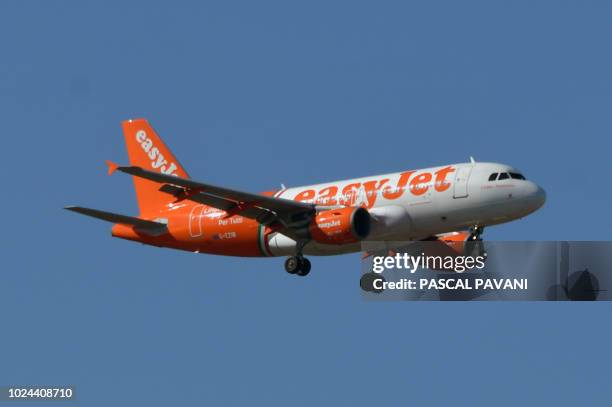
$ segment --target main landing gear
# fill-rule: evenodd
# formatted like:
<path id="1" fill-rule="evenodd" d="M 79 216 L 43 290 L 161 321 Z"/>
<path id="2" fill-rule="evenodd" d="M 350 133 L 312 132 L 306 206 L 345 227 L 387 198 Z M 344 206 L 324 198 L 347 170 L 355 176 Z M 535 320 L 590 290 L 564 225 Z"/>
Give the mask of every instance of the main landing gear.
<path id="1" fill-rule="evenodd" d="M 296 274 L 300 276 L 305 276 L 309 273 L 311 269 L 311 265 L 310 261 L 306 258 L 302 256 L 291 256 L 286 259 L 285 264 L 285 269 L 288 273 L 292 274 Z"/>

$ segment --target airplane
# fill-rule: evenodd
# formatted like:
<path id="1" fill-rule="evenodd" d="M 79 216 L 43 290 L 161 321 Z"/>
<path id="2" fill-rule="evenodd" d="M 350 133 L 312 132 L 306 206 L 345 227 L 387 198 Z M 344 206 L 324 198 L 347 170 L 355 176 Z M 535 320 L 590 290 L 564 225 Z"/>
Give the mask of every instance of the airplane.
<path id="1" fill-rule="evenodd" d="M 149 245 L 217 255 L 252 257 L 286 256 L 285 269 L 288 273 L 304 276 L 310 272 L 311 263 L 304 255 L 334 255 L 359 252 L 363 241 L 435 241 L 452 246 L 458 242 L 481 241 L 484 228 L 525 217 L 540 208 L 546 200 L 546 194 L 540 186 L 524 177 L 517 169 L 505 164 L 477 162 L 471 157 L 469 162 L 324 183 L 300 187 L 286 188 L 259 193 L 247 192 L 193 180 L 145 118 L 123 121 L 122 126 L 130 164 L 124 167 L 107 160 L 109 175 L 118 171 L 132 176 L 140 214 L 136 216 L 129 216 L 78 206 L 68 206 L 64 209 L 113 223 L 112 236 Z"/>

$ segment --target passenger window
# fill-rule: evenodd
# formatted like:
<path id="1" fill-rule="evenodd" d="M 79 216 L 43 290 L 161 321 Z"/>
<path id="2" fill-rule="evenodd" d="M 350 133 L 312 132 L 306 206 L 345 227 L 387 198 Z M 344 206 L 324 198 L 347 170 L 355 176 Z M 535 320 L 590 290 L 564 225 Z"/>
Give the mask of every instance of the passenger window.
<path id="1" fill-rule="evenodd" d="M 488 181 L 495 181 L 497 179 L 498 173 L 492 173 L 489 177 Z"/>
<path id="2" fill-rule="evenodd" d="M 499 181 L 500 180 L 508 179 L 509 178 L 509 174 L 507 173 L 500 173 L 499 177 Z"/>
<path id="3" fill-rule="evenodd" d="M 525 178 L 522 174 L 516 173 L 512 173 L 511 171 L 510 175 L 512 179 L 526 180 L 525 179 Z"/>

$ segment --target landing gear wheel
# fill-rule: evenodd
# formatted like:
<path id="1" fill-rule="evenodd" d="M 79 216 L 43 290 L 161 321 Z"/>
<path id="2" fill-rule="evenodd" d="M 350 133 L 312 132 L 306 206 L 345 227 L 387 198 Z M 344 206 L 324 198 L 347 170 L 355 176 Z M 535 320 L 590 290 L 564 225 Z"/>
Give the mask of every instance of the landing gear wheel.
<path id="1" fill-rule="evenodd" d="M 291 256 L 286 259 L 285 264 L 285 270 L 290 274 L 297 274 L 300 269 L 301 264 L 300 259 L 296 256 Z"/>
<path id="2" fill-rule="evenodd" d="M 311 269 L 311 264 L 309 260 L 303 257 L 299 256 L 291 256 L 286 259 L 285 264 L 285 269 L 288 273 L 292 274 L 296 274 L 302 276 L 308 275 Z"/>
<path id="3" fill-rule="evenodd" d="M 301 264 L 299 269 L 296 273 L 300 276 L 304 276 L 308 275 L 311 269 L 311 265 L 310 261 L 306 258 L 301 258 Z"/>

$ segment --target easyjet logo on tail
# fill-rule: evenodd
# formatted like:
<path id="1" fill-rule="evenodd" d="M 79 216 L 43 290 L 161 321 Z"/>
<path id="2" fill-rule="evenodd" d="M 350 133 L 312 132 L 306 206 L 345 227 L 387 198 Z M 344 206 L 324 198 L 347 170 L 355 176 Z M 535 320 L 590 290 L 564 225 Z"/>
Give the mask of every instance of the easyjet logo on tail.
<path id="1" fill-rule="evenodd" d="M 135 136 L 136 140 L 151 161 L 151 167 L 162 172 L 160 173 L 176 176 L 175 171 L 177 170 L 177 166 L 174 162 L 168 163 L 161 151 L 157 148 L 144 130 L 137 131 Z"/>

